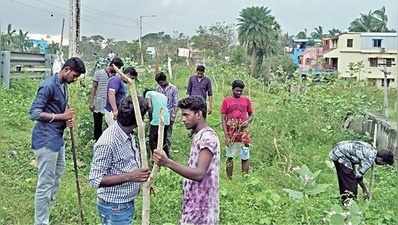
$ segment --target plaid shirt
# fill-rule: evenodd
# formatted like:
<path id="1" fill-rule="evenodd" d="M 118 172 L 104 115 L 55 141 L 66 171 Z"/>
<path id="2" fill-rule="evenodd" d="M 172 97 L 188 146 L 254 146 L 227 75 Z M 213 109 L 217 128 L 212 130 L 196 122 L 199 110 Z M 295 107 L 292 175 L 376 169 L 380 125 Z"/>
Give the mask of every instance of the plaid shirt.
<path id="1" fill-rule="evenodd" d="M 367 170 L 374 164 L 376 157 L 377 151 L 374 147 L 367 143 L 360 141 L 342 141 L 337 144 L 332 150 L 329 155 L 331 160 L 336 161 L 348 168 L 353 169 L 356 177 L 363 177 Z M 356 164 L 358 167 L 356 168 Z"/>
<path id="2" fill-rule="evenodd" d="M 178 100 L 178 89 L 174 85 L 169 83 L 169 85 L 165 88 L 164 89 L 159 85 L 156 86 L 156 91 L 163 94 L 167 97 L 167 107 L 169 111 L 171 117 L 170 120 L 174 121 L 176 116 Z"/>
<path id="3" fill-rule="evenodd" d="M 139 191 L 140 184 L 135 182 L 128 182 L 110 187 L 99 187 L 100 184 L 104 176 L 119 175 L 133 170 L 140 167 L 140 163 L 139 152 L 136 146 L 134 138 L 132 135 L 127 135 L 120 127 L 117 122 L 108 128 L 107 128 L 94 146 L 94 153 L 89 177 L 89 181 L 92 186 L 97 189 L 97 196 L 104 201 L 114 203 L 126 203 L 134 200 Z"/>

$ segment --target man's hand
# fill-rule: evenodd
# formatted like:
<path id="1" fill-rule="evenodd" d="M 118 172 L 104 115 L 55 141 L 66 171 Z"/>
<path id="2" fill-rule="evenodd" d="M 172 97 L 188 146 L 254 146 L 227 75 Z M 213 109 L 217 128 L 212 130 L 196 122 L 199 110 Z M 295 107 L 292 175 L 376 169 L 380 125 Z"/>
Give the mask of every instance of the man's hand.
<path id="1" fill-rule="evenodd" d="M 369 200 L 371 196 L 371 193 L 367 190 L 363 192 L 364 196 L 365 201 L 366 200 Z"/>
<path id="2" fill-rule="evenodd" d="M 73 108 L 66 108 L 66 109 L 62 115 L 62 120 L 69 121 L 67 120 L 71 120 L 73 119 L 75 114 Z"/>
<path id="3" fill-rule="evenodd" d="M 150 172 L 148 168 L 144 169 L 143 168 L 139 168 L 131 171 L 126 174 L 128 178 L 129 181 L 136 182 L 146 182 L 150 175 Z"/>
<path id="4" fill-rule="evenodd" d="M 89 110 L 93 112 L 95 108 L 94 104 L 90 104 L 89 109 Z"/>
<path id="5" fill-rule="evenodd" d="M 66 121 L 66 126 L 69 128 L 73 128 L 74 126 L 74 119 L 71 119 Z"/>
<path id="6" fill-rule="evenodd" d="M 154 151 L 153 158 L 154 162 L 160 166 L 166 166 L 169 160 L 169 159 L 166 154 L 162 149 L 160 150 L 155 149 Z"/>
<path id="7" fill-rule="evenodd" d="M 118 110 L 114 110 L 116 111 L 112 111 L 114 121 L 115 120 L 117 119 L 118 111 Z"/>

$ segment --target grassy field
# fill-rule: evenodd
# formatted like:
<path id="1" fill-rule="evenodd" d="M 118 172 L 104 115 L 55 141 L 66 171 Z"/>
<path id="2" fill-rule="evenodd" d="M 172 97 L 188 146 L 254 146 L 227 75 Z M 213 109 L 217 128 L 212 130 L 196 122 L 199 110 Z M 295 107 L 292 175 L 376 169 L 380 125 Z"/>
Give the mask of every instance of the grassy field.
<path id="1" fill-rule="evenodd" d="M 229 65 L 210 65 L 208 72 L 213 81 L 215 89 L 215 111 L 208 119 L 209 125 L 217 130 L 223 144 L 219 110 L 222 97 L 230 94 L 230 82 L 238 77 L 247 83 L 245 91 L 254 101 L 255 111 L 255 119 L 250 129 L 253 141 L 252 150 L 252 170 L 249 176 L 241 176 L 239 169 L 239 161 L 235 161 L 234 179 L 230 181 L 226 179 L 225 168 L 224 145 L 222 145 L 222 161 L 220 172 L 221 224 L 275 224 L 279 225 L 302 224 L 345 224 L 330 215 L 338 205 L 338 187 L 334 169 L 328 166 L 328 153 L 335 143 L 341 140 L 353 138 L 365 138 L 360 135 L 341 130 L 341 121 L 347 112 L 380 111 L 382 107 L 382 90 L 355 85 L 350 89 L 342 80 L 320 85 L 306 84 L 306 92 L 289 93 L 284 85 L 265 87 L 255 79 L 249 78 L 241 68 Z M 33 202 L 36 180 L 36 169 L 32 163 L 34 156 L 30 148 L 31 129 L 34 124 L 28 118 L 28 111 L 38 85 L 38 81 L 26 80 L 13 81 L 11 90 L 0 89 L 0 182 L 1 186 L 0 199 L 0 224 L 24 225 L 33 223 Z M 71 88 L 72 104 L 77 110 L 79 145 L 80 177 L 82 186 L 84 211 L 87 224 L 100 224 L 95 209 L 95 190 L 90 187 L 87 180 L 92 154 L 92 117 L 87 104 L 90 81 L 87 79 Z M 398 201 L 398 172 L 392 168 L 377 167 L 375 174 L 374 197 L 370 203 L 361 199 L 361 194 L 358 201 L 360 224 L 376 225 L 389 224 L 398 224 Z M 152 198 L 151 223 L 156 225 L 169 224 L 178 224 L 181 205 L 181 178 L 168 170 L 162 169 L 155 185 L 156 192 Z M 67 146 L 67 171 L 62 181 L 61 188 L 51 214 L 52 224 L 78 224 L 78 213 L 70 146 Z M 322 192 L 312 195 L 307 193 L 301 201 L 290 198 L 283 188 L 307 192 L 294 171 L 303 165 L 307 165 L 311 171 L 321 171 L 315 182 L 326 185 Z M 186 163 L 189 153 L 190 140 L 182 124 L 176 123 L 173 135 L 173 155 L 178 161 Z M 177 84 L 181 96 L 185 95 L 185 83 L 192 70 L 181 67 L 176 70 L 173 82 Z M 145 73 L 140 76 L 140 91 L 145 86 L 153 86 L 152 75 Z M 141 215 L 141 196 L 137 199 L 135 224 L 139 224 Z M 66 132 L 67 144 L 71 143 Z"/>

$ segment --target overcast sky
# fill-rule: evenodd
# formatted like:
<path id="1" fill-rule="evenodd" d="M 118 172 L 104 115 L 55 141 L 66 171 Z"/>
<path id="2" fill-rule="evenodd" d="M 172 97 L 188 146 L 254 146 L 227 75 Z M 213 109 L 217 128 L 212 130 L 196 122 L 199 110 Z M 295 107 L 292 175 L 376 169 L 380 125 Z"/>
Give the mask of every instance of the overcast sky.
<path id="1" fill-rule="evenodd" d="M 211 25 L 219 22 L 236 23 L 240 10 L 246 7 L 255 5 L 269 7 L 284 31 L 290 34 L 295 34 L 306 27 L 310 33 L 317 25 L 322 25 L 325 31 L 332 28 L 337 28 L 344 31 L 352 20 L 363 13 L 385 6 L 389 20 L 389 27 L 398 30 L 398 0 L 81 0 L 82 4 L 81 11 L 81 35 L 99 34 L 109 38 L 129 40 L 137 38 L 139 29 L 137 21 L 138 16 L 157 15 L 153 18 L 143 18 L 143 33 L 163 31 L 170 34 L 174 29 L 189 35 L 193 35 L 199 25 Z M 31 33 L 60 34 L 62 18 L 68 16 L 68 0 L 1 0 L 0 11 L 0 25 L 3 32 L 9 22 L 16 28 L 20 28 Z"/>

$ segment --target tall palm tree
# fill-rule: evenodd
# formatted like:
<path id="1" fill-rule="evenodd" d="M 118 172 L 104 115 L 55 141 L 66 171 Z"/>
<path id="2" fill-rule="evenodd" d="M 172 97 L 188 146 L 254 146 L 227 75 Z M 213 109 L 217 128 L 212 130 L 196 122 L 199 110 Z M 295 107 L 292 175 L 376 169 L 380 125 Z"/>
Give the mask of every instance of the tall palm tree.
<path id="1" fill-rule="evenodd" d="M 334 28 L 328 31 L 329 32 L 329 36 L 332 37 L 334 37 L 341 33 L 342 32 L 338 29 Z"/>
<path id="2" fill-rule="evenodd" d="M 241 44 L 246 48 L 247 52 L 251 57 L 251 72 L 253 76 L 257 74 L 258 70 L 262 64 L 263 58 L 273 54 L 276 50 L 275 47 L 275 43 L 279 41 L 280 31 L 280 27 L 273 16 L 270 15 L 271 11 L 268 7 L 249 7 L 242 10 L 238 19 L 238 39 Z"/>

